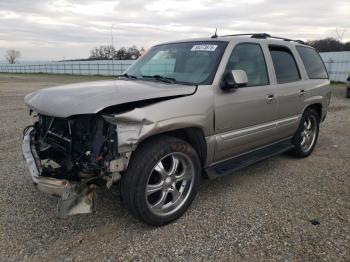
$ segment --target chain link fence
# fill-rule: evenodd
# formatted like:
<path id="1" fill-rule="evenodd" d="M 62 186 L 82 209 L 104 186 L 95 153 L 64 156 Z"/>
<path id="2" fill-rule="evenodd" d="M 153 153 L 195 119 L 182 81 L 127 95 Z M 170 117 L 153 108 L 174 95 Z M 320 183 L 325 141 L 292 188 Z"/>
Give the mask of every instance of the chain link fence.
<path id="1" fill-rule="evenodd" d="M 330 52 L 320 53 L 321 56 L 324 62 L 330 77 L 330 80 L 335 81 L 342 82 L 346 82 L 347 76 L 348 78 L 348 73 L 350 70 L 350 51 L 345 51 L 347 52 Z"/>
<path id="2" fill-rule="evenodd" d="M 84 75 L 120 75 L 133 64 L 134 60 L 101 60 L 97 61 L 83 61 L 47 63 L 36 63 L 12 64 L 0 64 L 0 72 L 5 73 L 36 73 L 59 74 Z"/>
<path id="3" fill-rule="evenodd" d="M 100 60 L 96 61 L 80 61 L 45 63 L 24 63 L 11 65 L 9 64 L 0 64 L 0 72 L 5 73 L 36 73 L 59 74 L 86 75 L 117 75 L 121 74 L 133 64 L 135 60 Z M 348 72 L 350 71 L 350 52 L 326 52 L 320 54 L 327 68 L 331 80 L 336 81 L 345 82 L 348 76 Z"/>

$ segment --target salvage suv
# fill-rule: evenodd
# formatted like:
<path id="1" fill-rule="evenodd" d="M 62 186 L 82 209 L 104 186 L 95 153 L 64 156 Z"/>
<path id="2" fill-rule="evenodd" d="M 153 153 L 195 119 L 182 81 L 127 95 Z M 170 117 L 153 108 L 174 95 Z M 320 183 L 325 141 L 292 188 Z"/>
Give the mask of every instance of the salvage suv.
<path id="1" fill-rule="evenodd" d="M 239 169 L 272 156 L 287 152 L 299 158 L 308 157 L 315 147 L 319 132 L 319 124 L 325 119 L 331 95 L 327 71 L 318 53 L 311 47 L 300 41 L 274 37 L 267 34 L 245 34 L 247 35 L 213 36 L 209 38 L 171 42 L 154 46 L 122 75 L 113 80 L 72 84 L 39 90 L 26 96 L 25 102 L 36 119 L 35 123 L 24 130 L 22 150 L 31 178 L 38 189 L 60 198 L 57 209 L 59 217 L 93 211 L 96 187 L 109 188 L 114 184 L 119 186 L 121 200 L 132 215 L 148 224 L 160 226 L 179 218 L 188 208 L 194 199 L 199 187 L 201 177 L 215 178 L 230 174 Z"/>

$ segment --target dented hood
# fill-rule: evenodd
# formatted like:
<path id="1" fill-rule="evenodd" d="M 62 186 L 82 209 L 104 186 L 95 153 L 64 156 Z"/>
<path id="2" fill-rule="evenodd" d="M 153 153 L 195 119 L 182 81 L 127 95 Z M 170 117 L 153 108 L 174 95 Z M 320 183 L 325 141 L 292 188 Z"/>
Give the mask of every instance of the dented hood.
<path id="1" fill-rule="evenodd" d="M 25 102 L 29 108 L 40 114 L 65 118 L 73 115 L 84 114 L 92 114 L 97 113 L 107 107 L 131 102 L 159 98 L 173 97 L 193 94 L 197 90 L 195 86 L 161 83 L 161 82 L 137 80 L 107 80 L 105 81 L 85 82 L 42 89 L 27 95 L 25 98 Z"/>

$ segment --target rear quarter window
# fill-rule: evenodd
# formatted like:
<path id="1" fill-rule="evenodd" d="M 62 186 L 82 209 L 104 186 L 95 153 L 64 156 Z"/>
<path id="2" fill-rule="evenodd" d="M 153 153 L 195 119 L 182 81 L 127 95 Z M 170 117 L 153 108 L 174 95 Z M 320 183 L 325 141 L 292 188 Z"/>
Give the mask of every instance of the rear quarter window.
<path id="1" fill-rule="evenodd" d="M 307 73 L 309 78 L 312 79 L 328 79 L 328 74 L 325 67 L 323 62 L 319 54 L 313 49 L 308 47 L 298 46 L 296 48 L 302 60 Z"/>

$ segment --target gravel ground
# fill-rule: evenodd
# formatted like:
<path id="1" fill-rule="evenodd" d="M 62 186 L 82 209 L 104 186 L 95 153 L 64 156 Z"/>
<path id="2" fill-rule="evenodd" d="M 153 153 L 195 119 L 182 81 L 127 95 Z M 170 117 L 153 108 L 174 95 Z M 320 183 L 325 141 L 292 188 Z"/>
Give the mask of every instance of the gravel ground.
<path id="1" fill-rule="evenodd" d="M 345 87 L 340 85 L 334 86 L 330 112 L 322 126 L 317 147 L 309 158 L 300 160 L 284 155 L 272 158 L 238 172 L 234 175 L 212 181 L 203 180 L 199 193 L 192 206 L 183 217 L 171 224 L 161 228 L 149 227 L 132 218 L 120 204 L 116 190 L 98 192 L 98 204 L 96 213 L 89 215 L 81 215 L 62 220 L 55 217 L 56 200 L 35 190 L 25 169 L 20 150 L 22 129 L 32 121 L 23 103 L 24 95 L 36 89 L 58 84 L 90 80 L 90 77 L 32 75 L 12 75 L 0 74 L 0 178 L 2 182 L 0 193 L 0 261 L 95 260 L 107 261 L 112 260 L 243 260 L 250 261 L 263 260 L 350 261 L 350 137 L 350 100 L 345 100 Z"/>

